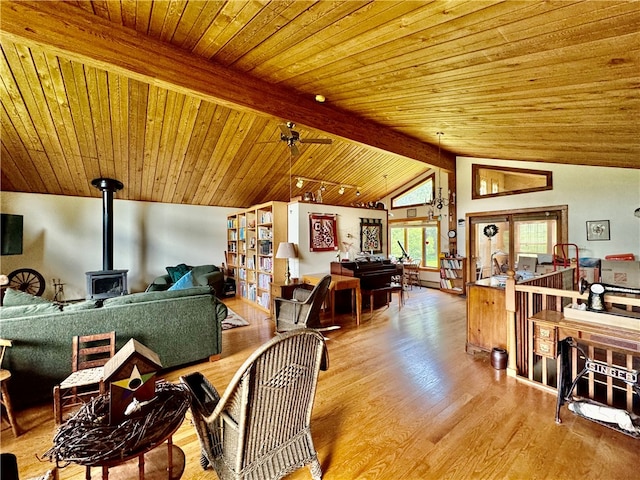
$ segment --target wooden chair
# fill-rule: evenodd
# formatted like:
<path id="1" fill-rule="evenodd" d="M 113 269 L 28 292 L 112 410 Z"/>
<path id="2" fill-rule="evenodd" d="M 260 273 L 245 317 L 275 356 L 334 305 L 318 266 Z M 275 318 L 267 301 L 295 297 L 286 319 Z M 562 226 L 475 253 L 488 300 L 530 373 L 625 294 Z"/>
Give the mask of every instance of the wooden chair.
<path id="1" fill-rule="evenodd" d="M 53 388 L 54 416 L 57 425 L 62 422 L 62 408 L 80 405 L 98 394 L 105 393 L 103 382 L 103 367 L 115 353 L 116 344 L 115 331 L 106 333 L 81 336 L 74 336 L 72 340 L 72 374 Z"/>
<path id="2" fill-rule="evenodd" d="M 11 377 L 11 372 L 8 370 L 0 368 L 0 405 L 5 409 L 11 429 L 16 437 L 21 433 L 14 414 L 8 390 L 7 383 Z M 0 339 L 0 367 L 2 363 L 6 349 L 7 348 L 12 346 L 12 340 Z"/>
<path id="3" fill-rule="evenodd" d="M 279 479 L 305 466 L 309 466 L 314 480 L 321 480 L 322 473 L 310 430 L 311 415 L 320 368 L 327 365 L 325 341 L 319 332 L 309 329 L 298 329 L 278 335 L 257 349 L 236 373 L 222 397 L 201 373 L 197 372 L 180 378 L 191 389 L 191 409 L 194 425 L 202 448 L 201 465 L 205 470 L 210 464 L 221 479 L 251 479 L 272 480 Z"/>
<path id="4" fill-rule="evenodd" d="M 405 263 L 403 266 L 404 271 L 404 275 L 406 283 L 412 289 L 413 285 L 421 287 L 419 276 L 419 269 L 417 263 Z"/>
<path id="5" fill-rule="evenodd" d="M 275 298 L 275 314 L 276 332 L 282 332 L 302 328 L 321 328 L 320 316 L 320 312 L 325 301 L 331 281 L 331 275 L 326 275 L 322 280 L 315 285 L 312 290 L 308 290 L 303 284 L 293 292 L 293 299 Z"/>

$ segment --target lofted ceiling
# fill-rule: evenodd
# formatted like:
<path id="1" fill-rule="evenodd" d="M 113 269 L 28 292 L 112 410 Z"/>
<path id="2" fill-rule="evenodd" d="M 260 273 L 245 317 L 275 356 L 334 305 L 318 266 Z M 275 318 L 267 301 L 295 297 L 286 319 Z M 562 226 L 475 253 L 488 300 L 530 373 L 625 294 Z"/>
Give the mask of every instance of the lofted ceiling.
<path id="1" fill-rule="evenodd" d="M 2 190 L 80 196 L 100 196 L 90 183 L 96 177 L 116 178 L 126 185 L 116 198 L 160 202 L 243 207 L 269 200 L 283 200 L 320 187 L 318 183 L 295 187 L 296 176 L 328 181 L 324 202 L 343 205 L 377 200 L 435 167 L 452 171 L 457 156 L 631 168 L 640 168 L 640 2 L 628 1 L 179 1 L 104 1 L 34 2 L 0 1 Z M 301 139 L 332 139 L 332 144 L 297 143 L 300 154 L 294 157 L 280 137 L 282 123 L 295 121 Z M 340 183 L 353 186 L 339 196 Z M 317 93 L 326 97 L 324 104 L 314 101 Z"/>

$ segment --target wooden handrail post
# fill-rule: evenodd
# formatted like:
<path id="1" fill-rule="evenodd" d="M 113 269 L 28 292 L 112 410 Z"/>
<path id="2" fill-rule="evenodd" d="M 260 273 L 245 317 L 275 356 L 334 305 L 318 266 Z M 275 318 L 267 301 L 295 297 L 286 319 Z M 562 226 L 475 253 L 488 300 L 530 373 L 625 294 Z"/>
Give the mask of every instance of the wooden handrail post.
<path id="1" fill-rule="evenodd" d="M 516 293 L 515 288 L 516 284 L 515 273 L 513 270 L 508 270 L 507 275 L 505 291 L 505 299 L 507 330 L 507 348 L 508 354 L 507 375 L 513 377 L 517 377 L 517 366 L 516 361 L 517 347 L 515 323 L 516 319 Z"/>

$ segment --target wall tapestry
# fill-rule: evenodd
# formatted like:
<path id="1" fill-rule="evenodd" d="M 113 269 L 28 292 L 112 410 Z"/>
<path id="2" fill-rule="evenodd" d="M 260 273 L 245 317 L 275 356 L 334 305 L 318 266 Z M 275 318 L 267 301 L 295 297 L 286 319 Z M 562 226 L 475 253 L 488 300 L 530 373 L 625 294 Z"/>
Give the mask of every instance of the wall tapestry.
<path id="1" fill-rule="evenodd" d="M 371 219 L 361 218 L 361 224 L 360 247 L 362 252 L 374 253 L 382 253 L 382 219 Z"/>
<path id="2" fill-rule="evenodd" d="M 337 215 L 321 214 L 314 214 L 309 214 L 310 224 L 310 251 L 314 252 L 327 251 L 339 251 L 337 235 Z"/>

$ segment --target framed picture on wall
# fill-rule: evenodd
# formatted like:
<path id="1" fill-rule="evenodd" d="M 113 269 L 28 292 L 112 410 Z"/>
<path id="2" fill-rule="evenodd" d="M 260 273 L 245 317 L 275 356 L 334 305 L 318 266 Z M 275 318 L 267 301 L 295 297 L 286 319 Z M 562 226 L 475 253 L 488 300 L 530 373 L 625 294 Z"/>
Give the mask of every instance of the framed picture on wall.
<path id="1" fill-rule="evenodd" d="M 586 221 L 587 236 L 587 240 L 589 241 L 610 240 L 610 227 L 609 220 L 599 220 L 595 221 Z"/>
<path id="2" fill-rule="evenodd" d="M 337 235 L 337 226 L 336 215 L 322 214 L 316 214 L 313 213 L 309 214 L 310 226 L 310 252 L 333 251 L 339 250 Z"/>
<path id="3" fill-rule="evenodd" d="M 361 218 L 361 249 L 362 252 L 377 253 L 382 253 L 382 219 L 371 219 Z"/>

